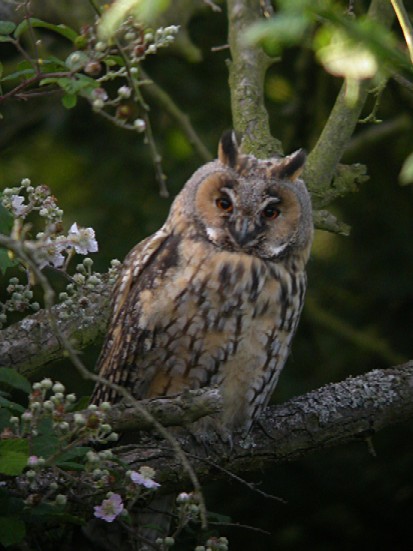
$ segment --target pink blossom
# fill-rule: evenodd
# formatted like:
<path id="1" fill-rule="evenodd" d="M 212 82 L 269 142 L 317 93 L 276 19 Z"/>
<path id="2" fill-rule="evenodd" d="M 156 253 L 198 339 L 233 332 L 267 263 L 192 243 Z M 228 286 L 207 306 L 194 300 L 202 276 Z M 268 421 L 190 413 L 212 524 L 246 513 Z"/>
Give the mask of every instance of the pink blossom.
<path id="1" fill-rule="evenodd" d="M 132 471 L 130 475 L 131 480 L 135 483 L 143 486 L 148 489 L 154 489 L 159 488 L 160 484 L 156 482 L 144 471 L 145 467 L 140 468 L 140 472 Z M 154 472 L 152 468 L 151 472 L 152 470 L 154 475 Z"/>
<path id="2" fill-rule="evenodd" d="M 107 522 L 113 522 L 118 515 L 123 511 L 124 507 L 121 496 L 119 494 L 113 493 L 108 499 L 104 500 L 101 505 L 94 507 L 94 516 L 103 520 Z"/>

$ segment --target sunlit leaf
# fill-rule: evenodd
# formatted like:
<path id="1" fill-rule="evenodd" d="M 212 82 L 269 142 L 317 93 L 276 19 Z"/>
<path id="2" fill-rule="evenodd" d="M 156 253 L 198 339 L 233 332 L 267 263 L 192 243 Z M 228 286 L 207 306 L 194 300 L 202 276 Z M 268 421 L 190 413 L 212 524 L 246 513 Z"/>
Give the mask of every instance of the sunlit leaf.
<path id="1" fill-rule="evenodd" d="M 138 21 L 145 24 L 150 24 L 168 7 L 170 0 L 116 0 L 104 13 L 101 18 L 98 29 L 99 37 L 104 40 L 110 40 L 117 31 L 125 19 L 131 15 Z"/>
<path id="2" fill-rule="evenodd" d="M 248 30 L 245 35 L 245 39 L 248 43 L 261 45 L 268 54 L 273 56 L 279 54 L 283 47 L 290 46 L 301 43 L 302 40 L 309 23 L 308 19 L 302 14 L 294 13 L 281 13 L 267 21 L 263 21 L 253 25 Z"/>
<path id="3" fill-rule="evenodd" d="M 0 383 L 7 385 L 9 387 L 19 390 L 21 390 L 26 393 L 31 393 L 31 385 L 29 381 L 22 375 L 13 369 L 4 367 L 0 367 Z"/>
<path id="4" fill-rule="evenodd" d="M 369 17 L 360 17 L 356 19 L 344 15 L 340 9 L 327 9 L 322 6 L 319 9 L 316 4 L 313 11 L 327 21 L 329 21 L 336 30 L 341 31 L 356 44 L 361 44 L 373 54 L 380 63 L 381 69 L 383 65 L 390 65 L 398 69 L 402 68 L 412 73 L 413 67 L 408 56 L 399 48 L 395 37 L 393 33 L 383 25 Z M 315 47 L 317 50 L 317 43 Z"/>
<path id="5" fill-rule="evenodd" d="M 403 185 L 413 184 L 413 153 L 411 153 L 406 159 L 402 167 L 399 177 L 400 183 Z"/>
<path id="6" fill-rule="evenodd" d="M 24 540 L 26 533 L 25 523 L 21 520 L 15 517 L 11 516 L 0 516 L 0 544 L 5 547 L 10 547 L 10 546 L 18 544 Z"/>
<path id="7" fill-rule="evenodd" d="M 9 439 L 0 441 L 0 473 L 7 475 L 14 476 L 21 474 L 26 466 L 29 455 L 29 442 L 25 439 Z"/>
<path id="8" fill-rule="evenodd" d="M 78 36 L 78 33 L 69 27 L 63 24 L 55 25 L 36 18 L 30 18 L 22 21 L 17 27 L 14 33 L 14 37 L 17 39 L 26 31 L 31 27 L 38 28 L 45 28 L 54 32 L 66 38 L 74 43 Z"/>
<path id="9" fill-rule="evenodd" d="M 331 31 L 325 28 L 319 32 L 325 35 L 329 34 L 330 38 L 329 43 L 317 50 L 316 55 L 318 59 L 329 73 L 346 78 L 360 80 L 371 78 L 375 75 L 378 69 L 378 64 L 376 58 L 370 50 L 365 47 L 362 43 L 357 43 L 350 39 L 341 31 L 335 30 Z"/>

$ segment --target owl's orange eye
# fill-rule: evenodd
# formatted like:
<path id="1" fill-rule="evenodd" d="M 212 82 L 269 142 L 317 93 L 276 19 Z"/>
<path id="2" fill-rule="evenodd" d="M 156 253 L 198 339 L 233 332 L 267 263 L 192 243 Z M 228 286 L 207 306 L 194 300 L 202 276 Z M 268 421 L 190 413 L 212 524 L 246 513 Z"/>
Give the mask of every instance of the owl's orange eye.
<path id="1" fill-rule="evenodd" d="M 233 205 L 231 200 L 226 196 L 222 196 L 216 200 L 216 204 L 218 208 L 230 214 L 233 210 Z"/>
<path id="2" fill-rule="evenodd" d="M 280 212 L 276 207 L 275 205 L 269 204 L 263 209 L 262 214 L 266 219 L 270 220 L 274 220 L 279 216 Z"/>

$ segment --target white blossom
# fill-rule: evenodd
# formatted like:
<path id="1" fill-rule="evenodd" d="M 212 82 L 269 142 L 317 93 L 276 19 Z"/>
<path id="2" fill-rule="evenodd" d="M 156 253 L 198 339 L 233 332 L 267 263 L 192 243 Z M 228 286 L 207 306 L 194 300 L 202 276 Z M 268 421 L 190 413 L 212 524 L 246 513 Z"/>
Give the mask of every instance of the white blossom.
<path id="1" fill-rule="evenodd" d="M 118 95 L 123 98 L 127 98 L 126 99 L 131 97 L 132 91 L 130 87 L 126 86 L 121 86 L 118 90 Z"/>
<path id="2" fill-rule="evenodd" d="M 11 198 L 11 206 L 13 213 L 16 217 L 18 217 L 22 216 L 25 212 L 28 206 L 24 204 L 24 197 L 19 195 L 12 195 Z"/>
<path id="3" fill-rule="evenodd" d="M 98 252 L 98 244 L 95 238 L 95 231 L 91 228 L 78 228 L 77 223 L 73 223 L 69 231 L 68 237 L 72 242 L 74 248 L 77 253 L 84 255 L 88 254 L 90 252 Z"/>
<path id="4" fill-rule="evenodd" d="M 54 242 L 49 238 L 45 241 L 45 245 L 37 253 L 38 266 L 41 269 L 48 265 L 54 266 L 56 268 L 62 267 L 65 261 L 65 258 L 62 252 L 64 249 L 64 245 Z"/>

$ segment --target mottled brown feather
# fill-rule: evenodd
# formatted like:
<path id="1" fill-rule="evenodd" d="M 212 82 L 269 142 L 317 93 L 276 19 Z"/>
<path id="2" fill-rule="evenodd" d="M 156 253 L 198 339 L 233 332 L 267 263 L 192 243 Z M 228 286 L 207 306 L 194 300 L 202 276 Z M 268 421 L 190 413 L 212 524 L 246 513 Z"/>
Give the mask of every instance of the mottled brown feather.
<path id="1" fill-rule="evenodd" d="M 309 254 L 312 236 L 311 203 L 303 182 L 297 177 L 305 157 L 301 154 L 282 159 L 260 160 L 240 153 L 234 138 L 229 133 L 221 143 L 218 160 L 201 167 L 187 183 L 172 205 L 168 219 L 159 231 L 135 247 L 127 257 L 114 289 L 112 305 L 113 312 L 99 362 L 99 375 L 128 388 L 137 399 L 179 393 L 188 388 L 219 385 L 224 401 L 222 416 L 214 422 L 218 429 L 248 428 L 269 400 L 287 358 L 303 305 L 306 284 L 305 267 Z M 119 398 L 114 390 L 98 384 L 92 398 L 93 402 L 115 401 Z M 275 216 L 267 220 L 264 214 L 269 204 L 276 205 Z M 219 200 L 223 195 L 231 207 L 224 211 Z"/>

